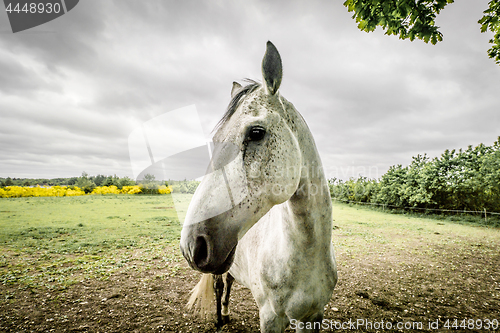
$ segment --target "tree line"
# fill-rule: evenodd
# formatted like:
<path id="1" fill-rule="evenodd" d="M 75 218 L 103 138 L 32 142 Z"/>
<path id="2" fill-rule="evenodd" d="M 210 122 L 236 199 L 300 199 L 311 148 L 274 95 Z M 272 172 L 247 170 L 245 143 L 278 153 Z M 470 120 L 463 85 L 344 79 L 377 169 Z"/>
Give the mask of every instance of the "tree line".
<path id="1" fill-rule="evenodd" d="M 160 181 L 156 180 L 154 175 L 148 174 L 144 175 L 143 179 L 136 181 L 126 176 L 121 178 L 115 175 L 109 176 L 99 174 L 95 176 L 92 176 L 83 171 L 81 177 L 57 178 L 49 179 L 41 178 L 37 179 L 21 178 L 0 178 L 0 187 L 17 186 L 71 186 L 78 187 L 86 193 L 91 193 L 96 187 L 111 186 L 115 186 L 120 190 L 125 186 L 141 185 L 141 194 L 157 194 L 160 186 L 170 186 L 173 192 L 180 193 L 188 193 L 193 194 L 200 182 L 193 180 L 176 180 Z"/>
<path id="2" fill-rule="evenodd" d="M 500 212 L 500 138 L 490 146 L 480 144 L 475 147 L 470 146 L 464 150 L 446 150 L 438 157 L 430 159 L 426 154 L 413 157 L 411 164 L 405 167 L 401 165 L 391 166 L 387 172 L 378 179 L 369 179 L 365 177 L 353 178 L 345 181 L 334 178 L 330 180 L 330 189 L 333 198 L 343 201 L 352 201 L 372 203 L 402 207 L 414 207 L 432 209 L 467 210 Z"/>
<path id="3" fill-rule="evenodd" d="M 138 185 L 136 181 L 126 177 L 121 178 L 115 175 L 109 176 L 99 174 L 95 176 L 90 176 L 84 171 L 80 177 L 58 178 L 49 179 L 45 178 L 38 178 L 34 179 L 26 178 L 13 178 L 9 177 L 5 178 L 0 178 L 0 187 L 13 186 L 76 186 L 81 188 L 88 187 L 109 186 L 114 185 L 121 189 L 124 186 L 129 186 Z"/>

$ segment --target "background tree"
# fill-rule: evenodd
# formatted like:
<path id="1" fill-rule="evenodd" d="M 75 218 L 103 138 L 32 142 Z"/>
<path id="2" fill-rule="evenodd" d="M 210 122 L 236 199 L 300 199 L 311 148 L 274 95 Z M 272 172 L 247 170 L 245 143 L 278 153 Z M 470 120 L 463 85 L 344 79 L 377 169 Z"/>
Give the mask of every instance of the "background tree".
<path id="1" fill-rule="evenodd" d="M 143 181 L 146 183 L 154 183 L 155 181 L 155 176 L 152 174 L 148 174 L 144 175 Z"/>
<path id="2" fill-rule="evenodd" d="M 363 31 L 368 32 L 374 31 L 377 26 L 381 26 L 385 30 L 387 35 L 397 35 L 401 39 L 409 39 L 412 41 L 416 38 L 434 44 L 442 40 L 443 36 L 439 29 L 435 24 L 435 18 L 446 5 L 455 1 L 453 0 L 370 0 L 346 0 L 344 4 L 348 9 L 349 12 L 354 12 L 353 17 L 358 24 L 358 28 Z M 493 59 L 498 64 L 500 64 L 500 0 L 490 0 L 488 9 L 485 9 L 483 17 L 477 22 L 481 25 L 481 32 L 485 32 L 488 30 L 494 33 L 494 38 L 489 41 L 492 45 L 488 52 L 488 56 Z"/>
<path id="3" fill-rule="evenodd" d="M 14 183 L 10 177 L 8 177 L 4 182 L 4 186 L 13 186 L 14 184 Z"/>
<path id="4" fill-rule="evenodd" d="M 91 193 L 94 189 L 96 187 L 95 183 L 91 180 L 86 172 L 82 172 L 82 176 L 78 178 L 77 183 L 76 181 L 76 186 L 83 190 L 86 193 Z"/>
<path id="5" fill-rule="evenodd" d="M 118 188 L 122 188 L 124 186 L 131 186 L 136 185 L 136 182 L 128 177 L 129 176 L 122 177 L 124 178 L 119 179 L 118 184 L 119 182 Z"/>
<path id="6" fill-rule="evenodd" d="M 103 182 L 102 181 L 100 186 L 108 186 L 117 185 L 114 182 L 113 178 L 112 176 L 108 176 Z"/>
<path id="7" fill-rule="evenodd" d="M 342 201 L 370 202 L 385 205 L 403 208 L 404 207 L 457 210 L 487 211 L 500 213 L 500 137 L 490 146 L 480 144 L 475 147 L 470 146 L 465 150 L 446 150 L 438 157 L 430 159 L 425 154 L 414 157 L 411 164 L 405 167 L 399 165 L 393 166 L 378 180 L 370 180 L 364 177 L 345 181 L 334 179 L 330 180 L 330 190 L 333 198 Z"/>
<path id="8" fill-rule="evenodd" d="M 108 178 L 106 176 L 99 174 L 96 176 L 95 176 L 93 180 L 97 187 L 98 186 L 102 186 L 103 182 Z"/>
<path id="9" fill-rule="evenodd" d="M 75 185 L 78 179 L 78 177 L 70 177 L 72 178 L 68 178 L 67 184 L 70 185 Z"/>
<path id="10" fill-rule="evenodd" d="M 158 194 L 159 184 L 159 182 L 155 180 L 155 176 L 152 174 L 148 174 L 144 175 L 142 180 L 139 181 L 139 185 L 141 188 L 141 192 L 144 194 Z"/>

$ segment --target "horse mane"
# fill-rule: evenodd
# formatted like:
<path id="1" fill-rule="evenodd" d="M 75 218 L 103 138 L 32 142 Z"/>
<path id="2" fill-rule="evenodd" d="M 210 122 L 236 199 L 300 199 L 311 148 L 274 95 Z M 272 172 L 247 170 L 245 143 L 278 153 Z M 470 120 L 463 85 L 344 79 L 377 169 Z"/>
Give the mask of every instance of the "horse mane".
<path id="1" fill-rule="evenodd" d="M 236 111 L 242 100 L 245 96 L 251 93 L 262 85 L 256 81 L 247 78 L 243 81 L 249 82 L 249 84 L 239 89 L 238 91 L 231 100 L 224 115 L 217 124 L 214 129 L 214 131 L 227 122 Z"/>

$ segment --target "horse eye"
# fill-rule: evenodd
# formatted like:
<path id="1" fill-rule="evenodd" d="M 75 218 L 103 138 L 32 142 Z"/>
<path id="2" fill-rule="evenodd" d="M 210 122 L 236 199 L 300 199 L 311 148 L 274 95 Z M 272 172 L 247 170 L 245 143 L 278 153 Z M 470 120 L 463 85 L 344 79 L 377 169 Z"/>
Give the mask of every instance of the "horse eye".
<path id="1" fill-rule="evenodd" d="M 262 140 L 266 133 L 266 131 L 263 127 L 257 126 L 250 128 L 249 134 L 248 136 L 251 141 L 258 141 Z"/>

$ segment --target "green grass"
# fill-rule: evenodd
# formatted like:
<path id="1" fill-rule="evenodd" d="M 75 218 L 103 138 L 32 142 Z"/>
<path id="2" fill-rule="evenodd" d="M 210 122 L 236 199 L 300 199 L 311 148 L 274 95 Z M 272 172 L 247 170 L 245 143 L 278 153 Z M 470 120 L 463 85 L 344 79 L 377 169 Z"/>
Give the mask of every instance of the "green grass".
<path id="1" fill-rule="evenodd" d="M 183 219 L 191 195 L 176 194 L 173 198 L 171 195 L 117 195 L 95 196 L 16 198 L 0 200 L 0 284 L 24 283 L 29 286 L 61 287 L 72 283 L 81 278 L 106 278 L 113 272 L 123 267 L 132 260 L 138 260 L 146 264 L 154 258 L 163 260 L 163 264 L 179 259 L 178 253 L 166 250 L 178 248 L 181 226 L 178 215 Z M 142 255 L 135 259 L 136 253 L 139 249 Z"/>
<path id="2" fill-rule="evenodd" d="M 448 219 L 438 219 L 418 217 L 413 214 L 392 214 L 368 207 L 333 202 L 333 222 L 334 226 L 333 239 L 336 250 L 340 252 L 371 254 L 378 252 L 405 253 L 406 249 L 414 248 L 416 243 L 430 246 L 461 246 L 470 247 L 478 244 L 485 245 L 485 248 L 496 247 L 500 244 L 500 229 L 476 224 L 457 223 Z"/>
<path id="3" fill-rule="evenodd" d="M 0 284 L 24 286 L 28 288 L 64 288 L 83 279 L 106 279 L 116 271 L 134 271 L 155 270 L 175 274 L 179 271 L 182 258 L 178 246 L 182 221 L 192 195 L 186 194 L 170 195 L 122 195 L 24 198 L 0 199 Z M 385 255 L 398 256 L 404 262 L 411 251 L 424 251 L 429 258 L 437 256 L 435 245 L 463 249 L 487 252 L 497 248 L 500 241 L 500 230 L 486 227 L 457 224 L 452 221 L 421 218 L 409 215 L 391 214 L 359 206 L 352 206 L 333 202 L 333 241 L 340 263 L 343 258 Z"/>
<path id="4" fill-rule="evenodd" d="M 176 240 L 181 227 L 170 195 L 152 196 L 113 195 L 108 196 L 53 197 L 2 199 L 0 203 L 0 244 L 14 250 L 21 250 L 27 252 L 45 250 L 51 253 L 91 253 L 96 254 L 106 250 L 134 246 L 141 243 L 162 240 L 167 243 Z"/>
<path id="5" fill-rule="evenodd" d="M 407 209 L 385 208 L 379 205 L 372 205 L 364 203 L 357 204 L 347 203 L 340 201 L 334 201 L 334 203 L 348 205 L 352 207 L 363 207 L 368 208 L 371 210 L 387 213 L 428 219 L 450 221 L 458 224 L 462 224 L 500 228 L 500 215 L 490 212 L 487 213 L 487 217 L 485 219 L 484 213 L 478 214 L 480 213 L 471 214 L 473 213 L 467 213 L 443 211 L 440 213 L 432 210 L 418 209 L 413 209 L 409 208 Z"/>

